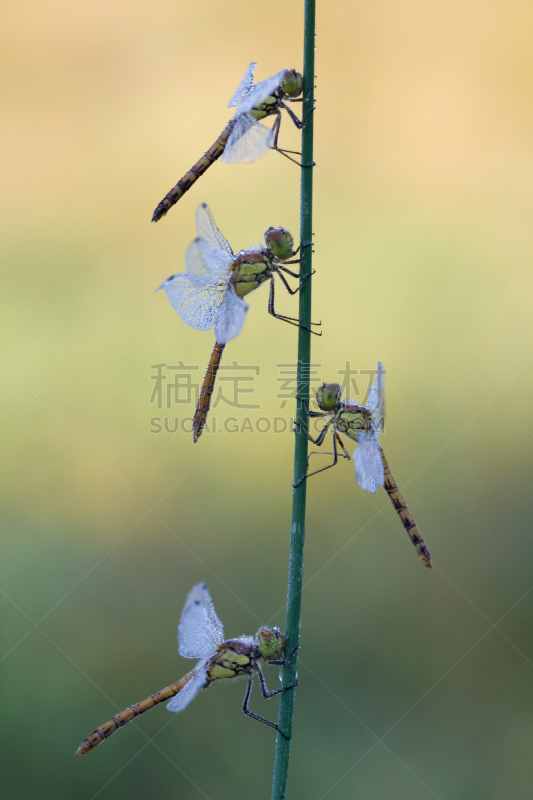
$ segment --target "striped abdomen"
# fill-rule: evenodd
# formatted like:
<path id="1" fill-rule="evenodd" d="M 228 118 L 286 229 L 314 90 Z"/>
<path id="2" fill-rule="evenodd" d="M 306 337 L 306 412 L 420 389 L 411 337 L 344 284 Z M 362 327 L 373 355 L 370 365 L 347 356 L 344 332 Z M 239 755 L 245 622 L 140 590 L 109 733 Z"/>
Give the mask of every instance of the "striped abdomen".
<path id="1" fill-rule="evenodd" d="M 163 689 L 157 693 L 121 712 L 117 714 L 110 720 L 99 727 L 82 742 L 75 754 L 75 757 L 81 756 L 93 749 L 119 728 L 151 708 L 156 705 L 176 695 L 188 682 L 195 675 L 196 670 L 192 670 L 177 682 Z"/>
<path id="2" fill-rule="evenodd" d="M 417 551 L 419 557 L 426 567 L 432 568 L 432 562 L 430 553 L 415 521 L 396 483 L 389 466 L 382 448 L 380 445 L 380 449 L 384 470 L 384 487 L 390 497 L 391 501 L 399 516 L 405 529 Z"/>
<path id="3" fill-rule="evenodd" d="M 158 205 L 153 213 L 151 222 L 156 222 L 165 215 L 168 211 L 183 195 L 194 183 L 223 153 L 231 133 L 235 125 L 235 117 L 229 121 L 227 125 L 215 142 L 209 149 L 191 168 L 167 194 L 164 198 Z"/>
<path id="4" fill-rule="evenodd" d="M 195 443 L 200 436 L 204 427 L 211 402 L 211 398 L 214 388 L 215 381 L 225 344 L 221 344 L 216 342 L 209 362 L 197 404 L 193 421 L 193 439 Z"/>

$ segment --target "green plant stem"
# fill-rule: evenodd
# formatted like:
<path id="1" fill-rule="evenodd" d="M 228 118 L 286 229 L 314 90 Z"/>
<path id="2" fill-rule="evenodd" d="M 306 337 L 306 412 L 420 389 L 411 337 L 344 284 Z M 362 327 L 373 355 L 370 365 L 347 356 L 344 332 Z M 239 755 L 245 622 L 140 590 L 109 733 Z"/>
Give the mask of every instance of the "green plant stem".
<path id="1" fill-rule="evenodd" d="M 307 429 L 308 421 L 309 380 L 311 341 L 310 327 L 311 319 L 312 228 L 312 203 L 313 167 L 309 166 L 301 169 L 300 245 L 301 249 L 300 279 L 302 287 L 299 294 L 299 322 L 307 328 L 299 328 L 298 347 L 296 418 L 300 424 L 296 426 L 295 439 L 294 484 L 306 473 L 307 465 L 308 441 L 301 426 Z M 306 495 L 307 481 L 303 481 L 293 492 L 293 506 L 290 548 L 286 621 L 286 653 L 290 654 L 297 645 L 299 637 L 305 527 Z M 302 164 L 309 165 L 313 163 L 313 141 L 314 69 L 315 27 L 315 0 L 304 0 L 304 63 L 303 72 L 305 96 L 302 119 L 307 121 L 302 134 Z M 278 733 L 277 737 L 271 800 L 284 800 L 286 795 L 291 742 Z M 292 733 L 295 689 L 282 692 L 278 720 L 279 728 L 290 737 Z M 290 663 L 283 671 L 283 687 L 290 686 L 296 681 L 297 652 Z"/>

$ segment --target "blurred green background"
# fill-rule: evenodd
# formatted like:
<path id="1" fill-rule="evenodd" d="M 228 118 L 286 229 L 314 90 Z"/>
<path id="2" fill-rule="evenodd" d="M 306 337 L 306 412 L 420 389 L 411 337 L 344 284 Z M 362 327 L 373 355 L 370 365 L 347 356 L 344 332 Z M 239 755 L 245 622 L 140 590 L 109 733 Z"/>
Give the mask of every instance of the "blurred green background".
<path id="1" fill-rule="evenodd" d="M 183 270 L 183 253 L 194 236 L 194 209 L 205 200 L 235 250 L 259 241 L 268 225 L 283 225 L 299 235 L 299 170 L 275 153 L 244 167 L 217 163 L 159 224 L 149 224 L 154 206 L 218 135 L 231 115 L 225 106 L 250 60 L 258 61 L 257 79 L 302 64 L 302 3 L 177 2 L 33 2 L 4 7 L 1 133 L 3 306 L 1 351 L 4 538 L 1 578 L 3 797 L 103 798 L 269 796 L 275 735 L 242 715 L 243 682 L 211 689 L 178 716 L 157 707 L 80 761 L 71 757 L 83 738 L 113 714 L 178 679 L 191 665 L 177 654 L 176 627 L 186 593 L 195 582 L 206 580 L 228 636 L 255 632 L 260 623 L 284 625 L 293 449 L 291 434 L 206 433 L 194 447 L 189 433 L 150 433 L 153 363 L 197 365 L 200 382 L 214 336 L 187 328 L 155 288 L 170 274 Z M 332 381 L 348 360 L 355 369 L 372 369 L 379 358 L 387 369 L 387 425 L 383 441 L 389 462 L 432 552 L 435 569 L 423 570 L 384 492 L 363 495 L 347 461 L 309 483 L 301 662 L 289 787 L 292 798 L 531 798 L 533 546 L 531 538 L 531 209 L 532 203 L 531 6 L 527 3 L 322 0 L 317 12 L 314 319 L 322 319 L 324 335 L 312 343 L 319 378 Z M 219 405 L 214 416 L 291 418 L 293 403 L 280 410 L 278 365 L 296 360 L 296 331 L 268 316 L 266 286 L 252 295 L 244 332 L 227 348 L 225 364 L 261 365 L 250 396 L 255 411 Z M 277 700 L 265 704 L 256 687 L 251 706 L 274 720 Z M 281 142 L 295 149 L 299 135 L 285 119 Z M 279 287 L 279 309 L 292 315 L 298 304 Z M 191 416 L 192 405 L 176 404 L 168 416 Z"/>

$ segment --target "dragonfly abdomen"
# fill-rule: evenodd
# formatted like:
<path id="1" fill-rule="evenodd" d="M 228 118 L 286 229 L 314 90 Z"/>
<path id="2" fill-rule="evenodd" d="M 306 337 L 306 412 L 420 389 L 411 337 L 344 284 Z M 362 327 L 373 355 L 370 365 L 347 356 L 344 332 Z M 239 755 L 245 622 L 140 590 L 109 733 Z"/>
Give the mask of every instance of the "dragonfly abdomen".
<path id="1" fill-rule="evenodd" d="M 188 682 L 195 675 L 196 670 L 192 670 L 180 680 L 121 712 L 115 715 L 111 720 L 100 726 L 83 741 L 76 752 L 74 757 L 78 757 L 92 750 L 113 733 L 128 722 L 147 711 L 154 706 L 176 695 Z"/>
<path id="2" fill-rule="evenodd" d="M 196 181 L 223 153 L 231 133 L 235 125 L 236 119 L 232 118 L 215 142 L 167 194 L 154 210 L 151 222 L 156 222 L 164 216 L 168 211 L 185 193 Z"/>
<path id="3" fill-rule="evenodd" d="M 432 561 L 430 553 L 421 534 L 417 524 L 406 503 L 398 487 L 382 449 L 380 445 L 380 449 L 384 470 L 384 487 L 394 507 L 397 512 L 408 535 L 417 551 L 419 557 L 426 567 L 432 568 Z"/>
<path id="4" fill-rule="evenodd" d="M 209 409 L 215 382 L 221 358 L 225 345 L 216 342 L 212 352 L 211 356 L 204 379 L 193 419 L 193 439 L 195 443 L 200 436 L 204 427 Z"/>

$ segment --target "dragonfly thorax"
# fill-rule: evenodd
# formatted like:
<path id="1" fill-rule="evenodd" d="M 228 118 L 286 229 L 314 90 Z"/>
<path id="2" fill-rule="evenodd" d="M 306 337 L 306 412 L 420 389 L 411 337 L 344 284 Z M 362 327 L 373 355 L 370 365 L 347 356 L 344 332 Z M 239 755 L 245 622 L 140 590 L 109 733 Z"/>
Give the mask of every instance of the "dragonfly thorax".
<path id="1" fill-rule="evenodd" d="M 242 297 L 256 288 L 262 283 L 270 278 L 277 268 L 274 262 L 284 262 L 294 254 L 293 247 L 293 237 L 286 229 L 270 227 L 265 234 L 266 247 L 259 247 L 239 252 L 232 267 L 232 280 L 237 296 Z"/>
<path id="2" fill-rule="evenodd" d="M 213 657 L 207 671 L 207 675 L 208 681 L 231 678 L 240 675 L 249 674 L 255 663 L 258 657 L 256 645 L 249 639 L 245 640 L 241 639 L 235 639 L 233 640 L 228 640 L 219 645 L 217 654 Z"/>
<path id="3" fill-rule="evenodd" d="M 367 433 L 374 432 L 374 426 L 372 420 L 372 413 L 367 407 L 348 402 L 342 404 L 337 413 L 336 428 L 340 433 L 344 433 L 357 442 L 359 433 Z"/>
<path id="4" fill-rule="evenodd" d="M 270 277 L 273 271 L 272 254 L 265 248 L 258 248 L 254 250 L 242 251 L 238 253 L 232 268 L 233 273 L 232 280 L 236 294 L 241 298 L 256 288 Z"/>

